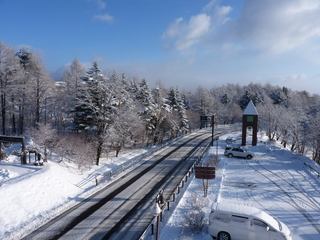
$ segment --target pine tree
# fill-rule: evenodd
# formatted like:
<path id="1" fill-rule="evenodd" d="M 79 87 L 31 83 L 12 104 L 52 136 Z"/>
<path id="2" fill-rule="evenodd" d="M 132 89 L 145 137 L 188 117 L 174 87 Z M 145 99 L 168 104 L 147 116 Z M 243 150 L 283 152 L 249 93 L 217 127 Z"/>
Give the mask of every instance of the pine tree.
<path id="1" fill-rule="evenodd" d="M 178 112 L 180 120 L 180 131 L 184 134 L 186 134 L 190 129 L 190 125 L 186 112 L 186 107 L 185 102 L 184 95 L 179 98 Z"/>
<path id="2" fill-rule="evenodd" d="M 103 76 L 96 62 L 95 61 L 90 69 L 89 69 L 84 77 L 82 77 L 76 99 L 77 101 L 75 105 L 74 114 L 75 112 L 74 121 L 77 130 L 88 130 L 96 128 L 94 118 L 95 110 L 98 106 L 99 102 L 98 95 L 98 89 L 99 83 L 103 82 Z"/>
<path id="3" fill-rule="evenodd" d="M 177 90 L 176 90 L 172 88 L 169 90 L 168 97 L 168 103 L 174 111 L 177 111 L 179 107 L 178 105 L 180 104 L 178 98 L 177 94 Z"/>
<path id="4" fill-rule="evenodd" d="M 186 107 L 184 103 L 186 101 L 180 95 L 178 89 L 174 89 L 172 87 L 169 91 L 168 96 L 168 104 L 170 105 L 174 123 L 173 126 L 173 132 L 175 136 L 176 132 L 184 133 L 188 132 L 189 128 L 189 122 L 186 113 Z"/>
<path id="5" fill-rule="evenodd" d="M 149 88 L 146 81 L 144 79 L 140 82 L 136 98 L 140 103 L 141 107 L 140 115 L 143 120 L 145 124 L 145 128 L 147 137 L 149 138 L 154 135 L 154 132 L 156 128 L 156 122 L 157 122 L 155 110 L 155 106 L 154 101 Z"/>
<path id="6" fill-rule="evenodd" d="M 65 99 L 63 99 L 67 102 L 65 103 L 68 109 L 73 109 L 75 108 L 76 100 L 81 84 L 82 79 L 80 79 L 84 76 L 85 72 L 85 71 L 83 67 L 77 59 L 75 59 L 71 64 L 69 68 L 65 70 L 64 74 L 63 75 L 63 80 L 65 83 Z"/>
<path id="7" fill-rule="evenodd" d="M 99 160 L 101 156 L 104 142 L 108 134 L 109 129 L 114 125 L 116 121 L 120 121 L 119 117 L 121 109 L 128 103 L 128 94 L 121 83 L 117 74 L 114 72 L 109 79 L 105 78 L 98 66 L 98 63 L 93 63 L 92 67 L 88 71 L 85 77 L 82 78 L 82 86 L 79 92 L 80 93 L 77 99 L 77 104 L 75 110 L 75 122 L 78 130 L 84 130 L 85 132 L 94 133 L 96 146 L 96 164 L 99 165 Z"/>

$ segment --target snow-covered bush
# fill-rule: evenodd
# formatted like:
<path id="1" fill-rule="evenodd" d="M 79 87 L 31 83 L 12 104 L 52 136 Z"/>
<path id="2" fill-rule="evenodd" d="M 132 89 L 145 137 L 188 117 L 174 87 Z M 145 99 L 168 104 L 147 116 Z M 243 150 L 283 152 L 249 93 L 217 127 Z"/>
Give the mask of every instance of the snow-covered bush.
<path id="1" fill-rule="evenodd" d="M 185 214 L 185 222 L 186 226 L 188 226 L 192 232 L 198 232 L 202 230 L 206 222 L 205 219 L 205 213 L 203 209 L 207 204 L 207 199 L 194 193 L 188 201 L 187 199 L 187 204 L 190 208 Z"/>
<path id="2" fill-rule="evenodd" d="M 65 136 L 60 136 L 57 144 L 55 147 L 55 152 L 57 152 L 60 157 L 62 161 L 68 160 L 66 161 L 72 162 L 76 164 L 79 170 L 88 168 L 92 166 L 94 162 L 95 154 L 95 152 L 93 144 L 86 139 L 85 137 L 81 137 L 75 134 L 73 135 L 69 134 Z"/>

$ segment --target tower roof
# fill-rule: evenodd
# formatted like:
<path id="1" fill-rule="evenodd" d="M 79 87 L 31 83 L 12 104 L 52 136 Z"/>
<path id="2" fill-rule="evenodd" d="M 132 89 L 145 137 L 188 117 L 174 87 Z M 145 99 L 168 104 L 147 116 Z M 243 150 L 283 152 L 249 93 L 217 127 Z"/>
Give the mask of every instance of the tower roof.
<path id="1" fill-rule="evenodd" d="M 251 99 L 250 101 L 245 109 L 243 113 L 243 115 L 258 115 L 258 113 L 254 104 Z"/>

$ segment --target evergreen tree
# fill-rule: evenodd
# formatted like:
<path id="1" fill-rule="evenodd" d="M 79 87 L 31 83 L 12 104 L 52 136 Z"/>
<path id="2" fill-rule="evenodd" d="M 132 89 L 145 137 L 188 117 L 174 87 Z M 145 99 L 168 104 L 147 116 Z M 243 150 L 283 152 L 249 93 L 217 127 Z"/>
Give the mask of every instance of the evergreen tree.
<path id="1" fill-rule="evenodd" d="M 190 130 L 190 125 L 186 112 L 186 107 L 185 102 L 184 95 L 182 95 L 178 102 L 179 102 L 178 106 L 178 110 L 180 122 L 180 131 L 185 134 Z"/>
<path id="2" fill-rule="evenodd" d="M 117 87 L 113 81 L 107 81 L 99 68 L 97 63 L 95 61 L 91 68 L 87 72 L 86 76 L 82 78 L 82 86 L 79 92 L 75 109 L 75 122 L 78 130 L 84 130 L 87 132 L 93 132 L 96 140 L 96 165 L 99 165 L 99 161 L 101 156 L 104 140 L 108 130 L 114 121 L 118 113 L 118 106 L 120 102 L 118 98 L 120 94 Z"/>
<path id="3" fill-rule="evenodd" d="M 186 107 L 184 103 L 185 101 L 180 95 L 178 89 L 172 89 L 172 87 L 169 91 L 168 96 L 168 103 L 171 108 L 171 113 L 172 111 L 173 118 L 176 123 L 175 125 L 177 129 L 172 129 L 176 132 L 186 133 L 189 129 L 189 122 L 186 113 Z"/>
<path id="4" fill-rule="evenodd" d="M 95 110 L 102 104 L 98 98 L 99 86 L 103 80 L 103 76 L 96 62 L 94 62 L 91 68 L 87 72 L 85 76 L 81 78 L 81 83 L 79 87 L 79 90 L 77 94 L 75 107 L 74 112 L 75 113 L 74 120 L 75 125 L 77 130 L 88 130 L 96 128 L 94 118 Z"/>
<path id="5" fill-rule="evenodd" d="M 179 101 L 177 93 L 178 93 L 177 88 L 176 90 L 172 88 L 169 90 L 168 97 L 168 103 L 171 107 L 173 111 L 177 111 L 179 107 Z"/>
<path id="6" fill-rule="evenodd" d="M 230 100 L 227 94 L 223 94 L 220 100 L 221 103 L 226 105 L 226 104 L 230 103 Z"/>
<path id="7" fill-rule="evenodd" d="M 140 114 L 141 117 L 145 123 L 146 134 L 148 138 L 149 138 L 154 135 L 154 132 L 156 128 L 156 121 L 157 123 L 154 101 L 150 90 L 145 80 L 143 79 L 140 83 L 136 97 L 138 101 L 139 101 L 141 105 L 141 109 Z"/>
<path id="8" fill-rule="evenodd" d="M 84 76 L 85 72 L 85 71 L 83 67 L 77 59 L 75 59 L 71 64 L 65 71 L 63 75 L 63 80 L 65 83 L 65 97 L 66 105 L 69 110 L 75 108 L 76 100 L 81 84 L 82 79 L 80 79 Z"/>

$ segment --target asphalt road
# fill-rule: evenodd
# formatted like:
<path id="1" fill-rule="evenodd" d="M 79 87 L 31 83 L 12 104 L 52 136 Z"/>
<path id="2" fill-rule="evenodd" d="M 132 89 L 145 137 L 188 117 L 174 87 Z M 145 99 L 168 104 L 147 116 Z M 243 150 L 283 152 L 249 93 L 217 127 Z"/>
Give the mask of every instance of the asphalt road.
<path id="1" fill-rule="evenodd" d="M 175 186 L 179 183 L 194 161 L 193 155 L 200 154 L 198 150 L 205 144 L 209 144 L 211 134 L 210 131 L 200 131 L 191 134 L 180 139 L 169 146 L 159 150 L 148 157 L 146 161 L 124 176 L 78 204 L 25 237 L 24 239 L 65 239 L 69 240 L 92 239 L 138 239 L 141 234 L 152 219 L 152 206 L 156 195 L 162 187 L 165 191 L 165 199 L 172 192 Z"/>

